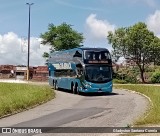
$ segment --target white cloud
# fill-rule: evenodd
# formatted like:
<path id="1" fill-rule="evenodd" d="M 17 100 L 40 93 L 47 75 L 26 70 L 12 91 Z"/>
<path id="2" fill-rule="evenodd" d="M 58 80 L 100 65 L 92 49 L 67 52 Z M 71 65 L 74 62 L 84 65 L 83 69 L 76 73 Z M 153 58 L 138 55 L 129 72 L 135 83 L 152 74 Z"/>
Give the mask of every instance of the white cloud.
<path id="1" fill-rule="evenodd" d="M 91 16 L 90 14 L 86 20 L 86 26 L 87 32 L 88 30 L 90 34 L 93 38 L 100 39 L 104 39 L 104 38 L 106 39 L 108 32 L 109 31 L 114 31 L 116 26 L 111 24 L 106 20 L 100 20 L 96 18 L 96 14 L 91 14 Z"/>
<path id="2" fill-rule="evenodd" d="M 160 24 L 159 26 L 160 22 L 160 10 L 156 10 L 154 14 L 149 15 L 149 16 L 146 21 L 147 25 L 149 29 L 157 34 L 160 33 Z"/>
<path id="3" fill-rule="evenodd" d="M 155 35 L 159 38 L 160 38 L 160 34 Z"/>
<path id="4" fill-rule="evenodd" d="M 156 10 L 154 14 L 149 15 L 149 16 L 146 21 L 148 28 L 149 29 L 155 33 L 155 34 L 159 34 L 160 32 L 160 24 L 159 26 L 160 22 L 160 10 Z"/>
<path id="5" fill-rule="evenodd" d="M 150 6 L 152 7 L 156 7 L 156 3 L 155 0 L 142 0 L 145 2 Z"/>
<path id="6" fill-rule="evenodd" d="M 127 4 L 125 3 L 130 4 L 144 4 L 150 7 L 154 8 L 158 5 L 157 4 L 156 0 L 111 0 L 105 1 L 107 0 L 100 0 L 104 2 L 103 3 L 105 2 L 106 4 L 106 2 L 109 3 L 113 4 L 111 3 L 116 4 L 114 3 L 119 4 L 125 4 L 123 3 Z"/>
<path id="7" fill-rule="evenodd" d="M 73 4 L 68 1 L 62 0 L 55 0 L 56 3 L 66 6 L 77 9 L 87 10 L 96 11 L 105 11 L 103 9 L 94 7 L 85 7 L 84 5 L 82 6 Z"/>
<path id="8" fill-rule="evenodd" d="M 137 3 L 138 4 L 139 3 L 143 3 L 149 6 L 150 7 L 156 7 L 156 1 L 154 0 L 133 0 L 135 1 L 131 1 Z"/>
<path id="9" fill-rule="evenodd" d="M 5 64 L 22 65 L 27 65 L 27 48 L 28 50 L 27 43 L 27 39 L 25 39 L 18 37 L 19 36 L 12 32 L 8 32 L 7 34 L 1 35 L 0 36 L 0 65 Z M 31 36 L 30 43 L 30 65 L 35 66 L 40 65 L 44 65 L 45 61 L 45 60 L 42 56 L 43 52 L 48 52 L 49 50 L 49 46 L 44 46 L 40 44 L 40 38 L 32 37 Z"/>

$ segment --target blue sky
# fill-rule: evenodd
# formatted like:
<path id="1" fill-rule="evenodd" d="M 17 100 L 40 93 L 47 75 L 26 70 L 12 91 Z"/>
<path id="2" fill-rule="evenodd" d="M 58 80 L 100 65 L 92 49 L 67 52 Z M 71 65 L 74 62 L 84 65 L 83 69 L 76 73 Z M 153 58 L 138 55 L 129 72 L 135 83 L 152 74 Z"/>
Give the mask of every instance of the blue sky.
<path id="1" fill-rule="evenodd" d="M 28 32 L 28 7 L 26 4 L 27 2 L 35 4 L 31 6 L 31 28 L 32 46 L 34 57 L 38 59 L 33 60 L 33 65 L 38 63 L 36 61 L 40 62 L 41 57 L 37 55 L 48 50 L 48 47 L 42 47 L 39 42 L 39 38 L 40 34 L 46 32 L 49 23 L 52 23 L 56 25 L 59 25 L 64 22 L 73 25 L 73 29 L 84 34 L 85 39 L 84 46 L 95 47 L 105 47 L 111 49 L 111 47 L 106 40 L 107 32 L 112 31 L 119 27 L 123 27 L 132 25 L 140 21 L 145 22 L 150 30 L 154 31 L 158 37 L 160 34 L 160 1 L 156 0 L 0 0 L 0 27 L 0 56 L 4 60 L 0 59 L 0 64 L 8 63 L 19 64 L 22 62 L 18 61 L 12 61 L 13 57 L 16 58 L 19 56 L 17 54 L 24 56 L 23 60 L 24 64 L 26 63 L 25 58 L 25 53 L 21 54 L 22 52 L 22 46 L 23 38 L 27 38 Z M 14 42 L 14 49 L 17 49 L 19 52 L 21 47 L 21 53 L 14 53 L 18 56 L 12 56 L 10 52 L 12 48 Z M 35 51 L 40 50 L 36 53 Z M 8 42 L 4 41 L 7 40 Z"/>

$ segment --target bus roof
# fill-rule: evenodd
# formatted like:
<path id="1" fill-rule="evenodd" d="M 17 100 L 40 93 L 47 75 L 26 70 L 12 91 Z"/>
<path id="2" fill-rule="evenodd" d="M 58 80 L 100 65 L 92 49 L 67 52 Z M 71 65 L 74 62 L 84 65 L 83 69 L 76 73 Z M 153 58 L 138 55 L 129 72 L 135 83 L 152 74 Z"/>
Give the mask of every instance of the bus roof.
<path id="1" fill-rule="evenodd" d="M 58 54 L 61 53 L 65 52 L 63 53 L 68 52 L 72 52 L 72 51 L 80 49 L 81 50 L 89 50 L 94 51 L 92 50 L 99 51 L 104 51 L 104 50 L 109 52 L 109 50 L 105 48 L 95 48 L 83 47 L 79 47 L 81 48 L 76 48 L 65 50 L 52 52 L 50 55 L 54 54 L 54 55 L 58 53 Z"/>
<path id="2" fill-rule="evenodd" d="M 93 50 L 100 51 L 107 50 L 108 52 L 108 49 L 104 48 L 91 48 L 87 47 L 83 47 L 78 49 L 87 50 Z"/>

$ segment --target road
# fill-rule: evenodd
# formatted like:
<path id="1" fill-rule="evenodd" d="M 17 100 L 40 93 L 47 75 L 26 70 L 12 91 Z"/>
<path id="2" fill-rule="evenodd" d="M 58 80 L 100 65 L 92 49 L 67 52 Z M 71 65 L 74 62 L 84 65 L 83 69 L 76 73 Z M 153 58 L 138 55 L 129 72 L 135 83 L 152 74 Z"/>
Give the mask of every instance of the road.
<path id="1" fill-rule="evenodd" d="M 122 90 L 113 90 L 114 93 L 109 95 L 76 95 L 68 93 L 61 91 L 56 91 L 56 98 L 44 104 L 32 109 L 1 119 L 0 120 L 0 126 L 3 127 L 11 126 L 16 127 L 59 127 L 57 126 L 68 127 L 125 127 L 130 124 L 136 119 L 144 113 L 147 108 L 148 102 L 145 98 L 137 94 Z M 52 135 L 54 134 L 46 134 L 46 136 Z M 62 135 L 61 133 L 56 135 Z"/>

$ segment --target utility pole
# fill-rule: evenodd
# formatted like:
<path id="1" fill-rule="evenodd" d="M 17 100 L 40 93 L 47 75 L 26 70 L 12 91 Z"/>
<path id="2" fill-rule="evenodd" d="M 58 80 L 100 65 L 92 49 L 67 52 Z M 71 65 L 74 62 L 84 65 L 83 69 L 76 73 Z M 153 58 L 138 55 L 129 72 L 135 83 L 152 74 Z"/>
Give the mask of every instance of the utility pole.
<path id="1" fill-rule="evenodd" d="M 30 52 L 30 13 L 31 5 L 35 4 L 33 3 L 26 3 L 29 7 L 29 19 L 28 32 L 28 53 L 27 66 L 27 80 L 29 80 L 29 66 Z"/>

